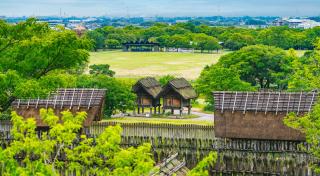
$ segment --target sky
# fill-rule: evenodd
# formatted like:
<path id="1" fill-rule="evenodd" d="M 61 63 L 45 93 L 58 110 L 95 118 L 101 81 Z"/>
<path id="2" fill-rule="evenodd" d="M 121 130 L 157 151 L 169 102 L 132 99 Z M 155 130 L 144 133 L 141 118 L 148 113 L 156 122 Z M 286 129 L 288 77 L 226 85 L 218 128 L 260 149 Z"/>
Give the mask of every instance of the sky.
<path id="1" fill-rule="evenodd" d="M 219 15 L 224 16 L 305 16 L 320 16 L 320 0 L 0 0 L 0 15 L 11 16 L 45 16 L 54 15 L 58 16 L 61 14 L 67 16 L 102 16 L 141 17 L 164 16 L 215 16 Z"/>

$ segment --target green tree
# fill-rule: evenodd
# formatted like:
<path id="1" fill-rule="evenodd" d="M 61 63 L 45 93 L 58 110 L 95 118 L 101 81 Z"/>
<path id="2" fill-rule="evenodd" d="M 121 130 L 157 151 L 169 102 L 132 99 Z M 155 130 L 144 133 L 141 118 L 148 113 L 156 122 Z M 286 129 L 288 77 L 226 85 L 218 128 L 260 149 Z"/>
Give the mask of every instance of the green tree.
<path id="1" fill-rule="evenodd" d="M 189 48 L 191 47 L 190 42 L 191 41 L 188 36 L 182 35 L 176 35 L 169 37 L 169 46 L 177 49 L 178 52 L 178 48 Z"/>
<path id="2" fill-rule="evenodd" d="M 174 79 L 175 79 L 175 77 L 171 75 L 167 75 L 163 76 L 159 78 L 159 83 L 160 81 L 161 86 L 165 86 L 168 82 Z"/>
<path id="3" fill-rule="evenodd" d="M 209 176 L 209 172 L 208 172 L 210 168 L 213 168 L 215 163 L 217 159 L 217 153 L 215 152 L 210 152 L 208 156 L 203 159 L 203 160 L 198 163 L 196 167 L 191 170 L 188 174 L 188 176 Z"/>
<path id="4" fill-rule="evenodd" d="M 262 45 L 255 45 L 242 48 L 238 51 L 222 56 L 217 64 L 225 68 L 230 68 L 237 71 L 239 73 L 241 80 L 251 83 L 253 86 L 260 85 L 261 88 L 271 88 L 271 85 L 275 86 L 278 89 L 283 89 L 287 87 L 287 83 L 289 76 L 292 71 L 291 58 L 284 50 L 275 47 Z"/>
<path id="5" fill-rule="evenodd" d="M 96 64 L 92 65 L 88 68 L 90 68 L 90 74 L 95 75 L 99 75 L 99 74 L 108 76 L 113 77 L 115 74 L 115 72 L 111 70 L 110 71 L 110 66 L 107 64 L 103 64 L 95 65 Z"/>
<path id="6" fill-rule="evenodd" d="M 153 169 L 154 162 L 150 152 L 151 148 L 151 144 L 145 144 L 137 148 L 122 149 L 120 146 L 121 138 L 120 134 L 122 130 L 120 126 L 110 127 L 106 128 L 104 132 L 95 139 L 91 138 L 87 138 L 83 134 L 80 139 L 78 135 L 86 116 L 85 112 L 78 113 L 74 116 L 71 112 L 67 111 L 63 112 L 61 119 L 64 123 L 59 123 L 59 117 L 55 116 L 52 109 L 46 110 L 43 109 L 39 111 L 42 119 L 50 128 L 49 132 L 43 132 L 39 138 L 36 131 L 36 121 L 32 118 L 25 120 L 14 112 L 12 114 L 12 119 L 13 127 L 11 132 L 14 140 L 4 149 L 0 148 L 0 168 L 1 175 L 18 175 L 24 175 L 28 176 L 39 175 L 59 175 L 59 170 L 67 170 L 72 171 L 79 175 L 84 172 L 87 175 L 114 175 L 118 176 L 131 175 L 135 176 L 146 175 Z"/>
<path id="7" fill-rule="evenodd" d="M 14 92 L 16 88 L 16 87 L 23 79 L 18 75 L 19 74 L 15 71 L 10 70 L 4 73 L 0 73 L 0 111 L 6 111 L 11 105 L 11 103 L 14 99 Z"/>
<path id="8" fill-rule="evenodd" d="M 72 31 L 63 29 L 62 28 L 58 31 L 50 30 L 48 25 L 38 24 L 35 19 L 28 19 L 26 22 L 22 22 L 17 25 L 11 25 L 7 24 L 9 31 L 0 36 L 3 41 L 0 44 L 1 51 L 0 58 L 0 71 L 5 72 L 8 70 L 15 70 L 24 77 L 39 78 L 45 75 L 52 70 L 61 69 L 69 69 L 84 64 L 88 61 L 89 55 L 87 50 L 91 48 L 91 43 L 86 39 L 77 37 L 76 33 Z"/>
<path id="9" fill-rule="evenodd" d="M 279 47 L 283 49 L 288 49 L 292 48 L 297 49 L 304 49 L 308 47 L 307 38 L 306 34 L 296 29 L 291 29 L 287 27 L 270 27 L 272 28 L 267 28 L 259 32 L 257 39 L 260 43 L 266 45 Z"/>
<path id="10" fill-rule="evenodd" d="M 201 51 L 202 54 L 204 50 L 207 50 L 209 52 L 213 50 L 218 50 L 222 47 L 219 45 L 219 41 L 215 38 L 210 36 L 208 36 L 205 34 L 197 34 L 193 35 L 193 44 L 195 48 L 196 49 Z"/>
<path id="11" fill-rule="evenodd" d="M 89 56 L 88 50 L 92 47 L 90 41 L 85 38 L 79 38 L 75 32 L 60 28 L 57 30 L 51 30 L 47 24 L 37 23 L 35 19 L 29 19 L 26 21 L 13 25 L 0 21 L 0 73 L 3 80 L 2 92 L 0 98 L 0 106 L 3 111 L 7 110 L 11 103 L 18 95 L 25 95 L 35 96 L 34 92 L 39 86 L 38 80 L 52 72 L 58 70 L 70 70 L 80 68 L 87 63 Z M 32 91 L 29 93 L 26 91 Z"/>
<path id="12" fill-rule="evenodd" d="M 318 89 L 320 84 L 320 68 L 319 64 L 320 60 L 320 46 L 319 39 L 315 44 L 315 50 L 306 52 L 304 56 L 302 57 L 295 57 L 293 63 L 293 74 L 290 76 L 289 87 L 288 87 L 290 91 L 309 91 L 314 89 Z"/>
<path id="13" fill-rule="evenodd" d="M 200 77 L 196 80 L 195 85 L 197 92 L 203 95 L 205 95 L 207 104 L 208 105 L 204 108 L 207 110 L 213 110 L 214 104 L 213 96 L 212 95 L 212 91 L 252 91 L 256 89 L 250 85 L 250 83 L 245 82 L 241 80 L 239 75 L 236 71 L 229 68 L 225 68 L 218 65 L 213 65 L 205 68 L 201 73 Z"/>
<path id="14" fill-rule="evenodd" d="M 306 135 L 306 142 L 311 146 L 303 149 L 309 153 L 313 156 L 318 159 L 320 159 L 320 141 L 319 137 L 320 133 L 320 125 L 319 127 L 320 121 L 320 105 L 319 103 L 314 106 L 312 111 L 302 117 L 298 117 L 295 113 L 291 113 L 284 119 L 284 123 L 288 126 L 295 129 L 299 130 L 304 134 Z M 320 169 L 319 165 L 314 163 L 310 163 L 314 168 L 317 173 L 320 173 Z"/>
<path id="15" fill-rule="evenodd" d="M 100 28 L 100 30 L 95 30 L 86 32 L 85 36 L 93 42 L 93 48 L 96 52 L 99 49 L 103 49 L 105 45 L 105 37 L 103 33 Z"/>
<path id="16" fill-rule="evenodd" d="M 107 39 L 105 42 L 105 46 L 106 44 L 107 48 L 112 49 L 117 49 L 121 47 L 121 44 L 118 40 L 114 39 Z"/>
<path id="17" fill-rule="evenodd" d="M 225 42 L 224 45 L 227 48 L 233 50 L 237 50 L 241 49 L 241 48 L 246 46 L 253 45 L 255 44 L 255 40 L 253 36 L 247 34 L 237 33 L 233 33 L 235 34 L 231 34 Z"/>
<path id="18" fill-rule="evenodd" d="M 83 88 L 81 87 L 90 88 L 94 87 L 97 88 L 102 88 L 107 89 L 107 92 L 105 102 L 105 108 L 104 112 L 106 117 L 110 117 L 110 116 L 118 111 L 125 112 L 130 109 L 133 109 L 135 105 L 135 99 L 136 99 L 135 95 L 131 91 L 131 85 L 127 84 L 126 84 L 122 81 L 118 81 L 117 79 L 103 75 L 81 75 L 77 77 L 77 87 Z"/>

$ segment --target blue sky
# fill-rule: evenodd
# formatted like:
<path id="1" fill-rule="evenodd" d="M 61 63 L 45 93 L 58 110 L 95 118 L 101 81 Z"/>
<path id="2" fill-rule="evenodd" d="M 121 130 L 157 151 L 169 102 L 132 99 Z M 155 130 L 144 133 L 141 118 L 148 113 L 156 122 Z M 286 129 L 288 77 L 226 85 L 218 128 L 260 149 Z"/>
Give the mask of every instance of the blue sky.
<path id="1" fill-rule="evenodd" d="M 217 15 L 228 16 L 242 16 L 246 15 L 253 16 L 313 16 L 320 15 L 320 0 L 0 0 L 0 15 L 15 16 L 20 16 L 24 15 L 28 16 L 33 15 L 59 15 L 61 8 L 62 14 L 80 16 L 99 16 L 103 15 L 112 16 L 185 16 L 213 16 Z"/>

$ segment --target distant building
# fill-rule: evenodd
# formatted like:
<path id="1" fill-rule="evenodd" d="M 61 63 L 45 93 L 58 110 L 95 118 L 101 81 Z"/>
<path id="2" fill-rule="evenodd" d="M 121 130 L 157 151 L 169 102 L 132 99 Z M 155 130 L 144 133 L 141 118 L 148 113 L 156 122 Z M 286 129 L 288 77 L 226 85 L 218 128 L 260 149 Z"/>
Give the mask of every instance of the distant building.
<path id="1" fill-rule="evenodd" d="M 291 28 L 301 28 L 306 29 L 313 28 L 319 26 L 320 26 L 320 22 L 317 22 L 313 20 L 307 19 L 293 19 L 281 18 L 283 19 L 278 19 L 274 21 L 273 22 L 273 26 L 287 26 Z"/>
<path id="2" fill-rule="evenodd" d="M 287 21 L 282 19 L 276 19 L 276 20 L 272 22 L 273 26 L 284 26 L 288 25 Z"/>
<path id="3" fill-rule="evenodd" d="M 298 25 L 298 28 L 308 29 L 320 26 L 320 22 L 318 22 L 311 20 L 307 20 L 302 23 Z"/>
<path id="4" fill-rule="evenodd" d="M 78 34 L 76 35 L 81 36 L 87 31 L 86 27 L 82 26 L 83 25 L 80 25 L 76 26 L 73 30 Z"/>
<path id="5" fill-rule="evenodd" d="M 290 28 L 299 28 L 297 27 L 305 21 L 302 19 L 289 19 L 288 18 L 287 23 Z"/>

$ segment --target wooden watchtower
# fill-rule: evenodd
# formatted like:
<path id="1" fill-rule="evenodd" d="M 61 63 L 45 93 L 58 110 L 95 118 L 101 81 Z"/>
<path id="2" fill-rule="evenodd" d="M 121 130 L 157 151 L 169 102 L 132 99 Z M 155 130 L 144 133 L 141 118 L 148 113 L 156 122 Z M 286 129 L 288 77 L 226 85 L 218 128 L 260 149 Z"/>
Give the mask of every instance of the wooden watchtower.
<path id="1" fill-rule="evenodd" d="M 36 118 L 37 126 L 40 127 L 47 127 L 47 124 L 43 123 L 40 117 L 40 109 L 44 108 L 47 109 L 51 108 L 57 116 L 61 116 L 61 112 L 68 110 L 74 114 L 78 112 L 83 112 L 83 111 L 87 113 L 87 118 L 84 123 L 84 127 L 90 126 L 93 121 L 98 121 L 102 120 L 103 116 L 103 108 L 105 99 L 106 91 L 105 89 L 88 89 L 71 88 L 67 89 L 59 89 L 55 92 L 53 92 L 45 99 L 18 99 L 13 102 L 12 105 L 13 110 L 17 112 L 21 117 L 28 118 L 32 117 Z"/>
<path id="2" fill-rule="evenodd" d="M 174 113 L 174 110 L 180 110 L 180 115 L 182 115 L 183 108 L 186 107 L 188 108 L 188 114 L 192 113 L 191 112 L 191 100 L 196 98 L 197 96 L 196 92 L 195 91 L 191 85 L 187 80 L 183 78 L 178 78 L 180 79 L 176 79 L 169 81 L 167 85 L 165 85 L 159 96 L 163 98 L 163 108 L 164 114 L 166 109 L 170 109 L 172 114 Z"/>
<path id="3" fill-rule="evenodd" d="M 156 114 L 157 112 L 157 107 L 158 109 L 158 113 L 161 113 L 160 112 L 160 105 L 161 107 L 160 99 L 158 96 L 162 89 L 161 85 L 160 84 L 156 79 L 151 77 L 146 77 L 148 78 L 143 78 L 138 81 L 132 88 L 132 90 L 137 96 L 136 104 L 138 109 L 138 114 L 140 114 L 140 108 L 142 112 L 143 115 L 145 107 L 146 108 L 150 108 L 150 114 L 152 114 L 152 110 L 154 107 L 154 114 Z"/>
<path id="4" fill-rule="evenodd" d="M 215 104 L 215 137 L 237 139 L 249 139 L 272 140 L 305 141 L 305 135 L 294 129 L 288 127 L 283 123 L 283 119 L 292 111 L 298 115 L 303 115 L 311 111 L 317 100 L 318 94 L 317 92 L 302 92 L 298 93 L 276 92 L 215 92 L 213 93 Z"/>

